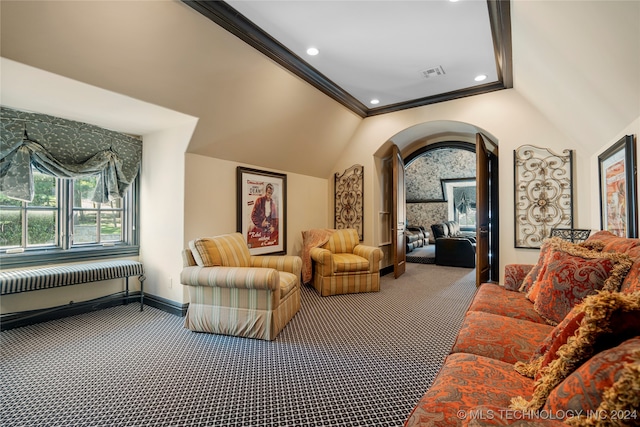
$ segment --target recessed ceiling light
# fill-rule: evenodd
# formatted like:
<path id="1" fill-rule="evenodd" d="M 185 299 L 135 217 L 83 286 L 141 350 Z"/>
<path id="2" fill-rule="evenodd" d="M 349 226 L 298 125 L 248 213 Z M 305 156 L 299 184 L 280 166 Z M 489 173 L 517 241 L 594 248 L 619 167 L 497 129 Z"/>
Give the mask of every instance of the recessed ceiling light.
<path id="1" fill-rule="evenodd" d="M 306 50 L 307 54 L 311 56 L 315 56 L 319 54 L 319 50 L 318 49 L 314 47 L 311 47 Z"/>
<path id="2" fill-rule="evenodd" d="M 478 82 L 483 81 L 487 78 L 487 76 L 483 74 L 477 76 L 473 79 Z"/>
<path id="3" fill-rule="evenodd" d="M 372 99 L 370 102 L 370 104 L 375 105 L 379 104 L 380 101 L 377 99 Z"/>

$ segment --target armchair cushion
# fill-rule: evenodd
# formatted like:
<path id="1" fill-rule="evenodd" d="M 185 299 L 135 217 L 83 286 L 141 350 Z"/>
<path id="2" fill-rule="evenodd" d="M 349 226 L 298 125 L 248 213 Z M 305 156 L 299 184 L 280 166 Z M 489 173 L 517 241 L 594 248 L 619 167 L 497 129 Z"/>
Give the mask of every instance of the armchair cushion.
<path id="1" fill-rule="evenodd" d="M 333 258 L 334 272 L 349 272 L 368 271 L 370 266 L 368 260 L 359 256 L 354 254 L 344 253 L 334 253 Z"/>
<path id="2" fill-rule="evenodd" d="M 241 233 L 233 233 L 209 238 L 200 238 L 190 241 L 189 245 L 197 264 L 204 267 L 220 266 L 235 267 L 249 267 L 251 257 L 246 243 Z"/>

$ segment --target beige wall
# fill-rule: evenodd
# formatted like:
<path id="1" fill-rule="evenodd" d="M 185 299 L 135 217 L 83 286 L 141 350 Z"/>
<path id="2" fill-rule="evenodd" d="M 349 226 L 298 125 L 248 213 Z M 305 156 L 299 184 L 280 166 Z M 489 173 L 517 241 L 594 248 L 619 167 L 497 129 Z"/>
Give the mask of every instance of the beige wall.
<path id="1" fill-rule="evenodd" d="M 435 142 L 444 132 L 472 142 L 475 130 L 482 130 L 497 139 L 500 152 L 500 271 L 506 263 L 536 261 L 537 251 L 513 248 L 513 150 L 526 143 L 555 149 L 575 149 L 575 226 L 599 228 L 597 156 L 626 133 L 640 134 L 638 67 L 638 2 L 581 2 L 512 2 L 515 88 L 368 118 L 363 120 L 178 1 L 162 2 L 46 2 L 2 1 L 2 56 L 38 68 L 27 73 L 2 69 L 2 104 L 78 120 L 144 136 L 141 257 L 147 271 L 147 292 L 180 303 L 186 301 L 178 279 L 181 268 L 180 252 L 191 237 L 235 231 L 235 168 L 239 165 L 285 173 L 288 177 L 288 253 L 299 254 L 302 229 L 333 226 L 333 175 L 357 163 L 365 166 L 365 244 L 380 244 L 379 212 L 386 207 L 381 195 L 388 190 L 381 172 L 385 150 L 391 139 L 404 148 L 423 137 Z M 43 306 L 53 301 L 48 290 L 2 298 L 2 310 Z M 56 293 L 60 303 L 91 297 L 96 287 L 79 286 Z M 45 96 L 55 88 L 65 88 L 61 93 Z M 555 40 L 568 44 L 557 50 Z M 166 31 L 167 26 L 182 29 L 177 32 Z"/>
<path id="2" fill-rule="evenodd" d="M 468 124 L 492 134 L 499 144 L 499 156 L 500 272 L 507 263 L 534 263 L 538 256 L 538 250 L 514 249 L 513 212 L 513 150 L 521 145 L 530 144 L 558 150 L 567 148 L 576 150 L 575 165 L 575 179 L 574 226 L 579 227 L 590 227 L 592 223 L 590 209 L 593 192 L 588 190 L 591 168 L 589 164 L 591 156 L 582 149 L 579 144 L 561 132 L 513 89 L 496 92 L 370 118 L 364 120 L 335 169 L 339 171 L 353 163 L 365 164 L 365 188 L 365 236 L 375 236 L 376 218 L 382 192 L 375 171 L 374 154 L 391 139 L 400 139 L 397 135 L 423 123 L 445 121 Z M 376 245 L 380 241 L 371 241 Z"/>
<path id="3" fill-rule="evenodd" d="M 259 166 L 244 164 L 187 153 L 185 157 L 185 196 L 184 245 L 196 237 L 224 234 L 236 231 L 236 167 L 241 166 L 287 174 L 287 253 L 291 255 L 300 255 L 302 241 L 301 231 L 313 228 L 324 228 L 330 226 L 327 196 L 329 183 L 327 179 L 318 178 L 277 170 L 266 169 Z"/>
<path id="4" fill-rule="evenodd" d="M 179 125 L 148 134 L 143 136 L 143 162 L 141 172 L 141 200 L 140 261 L 144 263 L 146 279 L 144 292 L 172 301 L 183 302 L 185 293 L 179 278 L 182 267 L 181 250 L 184 239 L 185 207 L 185 168 L 184 153 L 198 121 L 193 119 Z"/>

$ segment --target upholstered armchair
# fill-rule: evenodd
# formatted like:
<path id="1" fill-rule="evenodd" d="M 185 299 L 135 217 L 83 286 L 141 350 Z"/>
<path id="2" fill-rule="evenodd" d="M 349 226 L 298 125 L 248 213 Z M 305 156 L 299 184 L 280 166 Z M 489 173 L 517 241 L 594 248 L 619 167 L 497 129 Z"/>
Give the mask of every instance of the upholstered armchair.
<path id="1" fill-rule="evenodd" d="M 326 242 L 318 247 L 310 248 L 310 257 L 312 261 L 313 273 L 312 283 L 315 289 L 323 296 L 352 293 L 367 292 L 376 292 L 380 290 L 380 263 L 383 253 L 379 248 L 364 245 L 360 244 L 356 229 L 343 229 L 332 232 Z"/>
<path id="2" fill-rule="evenodd" d="M 241 233 L 235 233 L 213 237 L 195 239 L 189 243 L 189 248 L 183 251 L 183 261 L 184 267 L 181 273 L 181 283 L 189 289 L 189 305 L 184 324 L 186 328 L 195 331 L 269 340 L 273 340 L 300 309 L 300 280 L 302 261 L 298 256 L 252 256 Z"/>

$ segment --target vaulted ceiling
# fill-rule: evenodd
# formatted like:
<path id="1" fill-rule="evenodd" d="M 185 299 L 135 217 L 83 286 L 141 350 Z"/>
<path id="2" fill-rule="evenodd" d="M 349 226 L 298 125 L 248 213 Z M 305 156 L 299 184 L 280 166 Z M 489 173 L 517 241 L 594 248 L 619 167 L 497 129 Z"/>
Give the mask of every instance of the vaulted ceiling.
<path id="1" fill-rule="evenodd" d="M 435 101 L 432 94 L 416 92 L 417 99 L 408 98 L 379 107 L 364 104 L 370 94 L 359 93 L 351 84 L 332 74 L 331 69 L 311 59 L 304 60 L 333 84 L 311 84 L 292 67 L 287 67 L 187 4 L 179 1 L 0 1 L 0 40 L 2 57 L 34 70 L 32 74 L 2 65 L 0 96 L 3 105 L 28 108 L 37 104 L 39 111 L 110 127 L 119 116 L 119 130 L 141 134 L 153 128 L 151 120 L 162 126 L 164 114 L 144 115 L 145 120 L 129 120 L 139 116 L 131 100 L 199 119 L 188 149 L 189 153 L 326 178 L 355 133 L 367 116 L 382 113 L 378 108 L 410 107 L 412 102 Z M 583 154 L 589 156 L 640 116 L 640 1 L 544 1 L 514 0 L 509 3 L 512 55 L 513 89 L 573 141 L 584 146 Z M 54 92 L 57 80 L 51 79 L 37 91 L 28 91 L 45 73 L 78 83 L 56 94 L 56 99 L 45 96 L 47 91 Z M 428 57 L 424 51 L 417 55 L 416 71 L 439 65 L 451 76 L 445 57 Z M 335 33 L 345 45 L 350 38 L 341 28 L 327 28 L 327 33 Z M 117 94 L 107 102 L 88 87 Z M 403 31 L 395 18 L 382 21 L 396 32 Z M 498 79 L 502 68 L 500 54 L 494 57 Z M 373 36 L 379 28 L 368 32 L 373 44 L 382 43 Z M 440 35 L 424 36 L 437 42 L 446 37 Z M 491 17 L 490 4 L 480 0 Z M 327 50 L 320 45 L 319 61 Z M 454 22 L 455 34 L 464 33 Z M 394 33 L 386 35 L 393 46 Z M 368 5 L 378 1 L 353 2 Z M 256 29 L 245 29 L 247 35 Z M 303 46 L 289 48 L 294 52 Z"/>
<path id="2" fill-rule="evenodd" d="M 512 87 L 511 70 L 510 2 L 496 0 L 480 1 L 437 0 L 423 1 L 245 1 L 185 1 L 188 5 L 358 114 L 364 117 Z"/>

